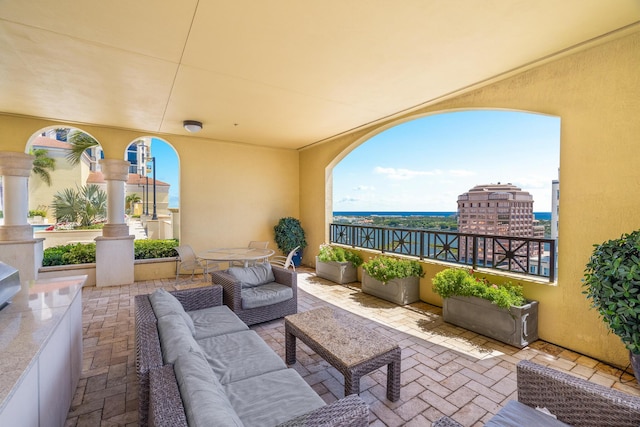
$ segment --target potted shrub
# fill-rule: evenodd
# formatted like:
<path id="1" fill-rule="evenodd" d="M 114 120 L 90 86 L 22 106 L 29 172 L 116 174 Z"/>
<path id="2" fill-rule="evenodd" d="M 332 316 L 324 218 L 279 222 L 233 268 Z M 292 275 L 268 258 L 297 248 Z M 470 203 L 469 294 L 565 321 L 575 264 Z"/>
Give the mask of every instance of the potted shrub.
<path id="1" fill-rule="evenodd" d="M 483 278 L 476 277 L 472 270 L 454 268 L 450 268 L 437 273 L 432 280 L 434 292 L 443 297 L 443 317 L 444 321 L 492 338 L 519 348 L 523 348 L 538 338 L 537 322 L 538 318 L 538 301 L 527 301 L 523 295 L 522 287 L 508 282 L 504 284 L 493 284 Z"/>
<path id="2" fill-rule="evenodd" d="M 362 265 L 363 261 L 359 254 L 343 247 L 331 245 L 321 245 L 319 254 L 316 258 L 316 276 L 341 284 L 343 284 L 357 281 L 357 268 Z"/>
<path id="3" fill-rule="evenodd" d="M 295 267 L 300 266 L 303 250 L 307 245 L 304 231 L 299 220 L 292 217 L 284 217 L 279 220 L 278 224 L 274 227 L 275 237 L 275 241 L 278 247 L 283 253 L 286 256 L 294 249 L 299 246 L 300 248 L 294 256 L 293 260 Z"/>
<path id="4" fill-rule="evenodd" d="M 415 260 L 380 255 L 370 260 L 363 264 L 362 291 L 397 304 L 403 305 L 418 301 L 420 299 L 419 292 L 419 280 L 424 274 L 421 264 Z"/>
<path id="5" fill-rule="evenodd" d="M 607 241 L 596 245 L 586 266 L 583 283 L 585 288 L 583 292 L 590 301 L 593 308 L 597 309 L 603 320 L 611 331 L 620 337 L 623 343 L 630 352 L 630 359 L 637 380 L 640 384 L 640 229 L 629 234 L 624 234 L 619 238 Z"/>

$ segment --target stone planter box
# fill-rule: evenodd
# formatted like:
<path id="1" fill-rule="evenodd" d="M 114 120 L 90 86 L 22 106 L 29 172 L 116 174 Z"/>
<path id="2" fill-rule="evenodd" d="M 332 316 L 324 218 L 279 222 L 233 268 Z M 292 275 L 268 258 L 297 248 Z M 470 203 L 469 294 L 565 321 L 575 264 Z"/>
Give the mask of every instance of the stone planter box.
<path id="1" fill-rule="evenodd" d="M 509 310 L 499 307 L 484 299 L 473 297 L 460 297 L 456 296 L 443 299 L 443 317 L 444 321 L 519 348 L 525 347 L 538 339 L 538 301 L 530 301 L 524 306 L 518 307 L 512 306 Z"/>
<path id="2" fill-rule="evenodd" d="M 316 274 L 317 276 L 334 282 L 340 284 L 344 284 L 357 281 L 357 270 L 351 262 L 321 262 L 316 255 Z"/>
<path id="3" fill-rule="evenodd" d="M 385 284 L 373 278 L 363 271 L 362 284 L 362 292 L 373 295 L 399 305 L 406 305 L 420 300 L 419 283 L 420 278 L 415 276 L 398 279 L 393 279 Z"/>

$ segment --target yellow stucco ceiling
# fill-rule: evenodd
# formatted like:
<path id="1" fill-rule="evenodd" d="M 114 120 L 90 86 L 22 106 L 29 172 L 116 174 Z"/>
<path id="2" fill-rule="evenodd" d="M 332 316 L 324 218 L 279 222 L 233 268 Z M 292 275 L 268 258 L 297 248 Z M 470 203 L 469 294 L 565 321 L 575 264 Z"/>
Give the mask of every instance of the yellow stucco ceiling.
<path id="1" fill-rule="evenodd" d="M 333 0 L 311 1 L 287 0 L 181 0 L 92 1 L 80 0 L 0 0 L 0 112 L 171 134 L 187 134 L 181 125 L 184 119 L 201 120 L 205 126 L 199 137 L 287 148 L 303 147 L 404 111 L 523 66 L 640 21 L 640 1 L 636 0 L 402 0 Z"/>

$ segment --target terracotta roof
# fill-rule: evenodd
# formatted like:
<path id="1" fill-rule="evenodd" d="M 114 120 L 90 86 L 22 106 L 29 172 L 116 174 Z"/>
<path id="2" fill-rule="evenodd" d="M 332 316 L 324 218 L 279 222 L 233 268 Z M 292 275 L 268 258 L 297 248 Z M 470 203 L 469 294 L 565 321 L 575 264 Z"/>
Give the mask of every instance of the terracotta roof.
<path id="1" fill-rule="evenodd" d="M 87 179 L 87 184 L 101 184 L 106 182 L 104 179 L 102 172 L 94 172 L 96 171 L 90 173 Z M 136 174 L 130 173 L 128 177 L 127 184 L 132 185 L 142 184 L 146 185 L 147 181 L 145 177 L 141 177 L 140 175 Z M 156 186 L 165 186 L 169 187 L 171 185 L 160 180 L 156 180 Z M 153 180 L 150 176 L 148 181 L 149 185 L 153 185 Z"/>
<path id="2" fill-rule="evenodd" d="M 52 148 L 67 149 L 71 149 L 71 144 L 67 142 L 59 141 L 51 138 L 39 136 L 40 137 L 36 137 L 32 143 L 32 148 Z"/>

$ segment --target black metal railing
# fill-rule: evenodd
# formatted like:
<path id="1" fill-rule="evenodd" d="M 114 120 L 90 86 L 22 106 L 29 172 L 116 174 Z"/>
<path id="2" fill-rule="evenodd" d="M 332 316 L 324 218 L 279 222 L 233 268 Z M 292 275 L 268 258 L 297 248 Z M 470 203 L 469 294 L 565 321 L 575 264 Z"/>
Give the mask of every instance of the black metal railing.
<path id="1" fill-rule="evenodd" d="M 418 229 L 408 229 L 333 223 L 330 226 L 330 242 L 360 248 L 415 257 L 421 259 L 430 259 L 450 262 L 469 266 L 473 268 L 487 268 L 546 278 L 551 282 L 555 282 L 556 262 L 555 240 L 548 239 L 457 233 Z"/>

